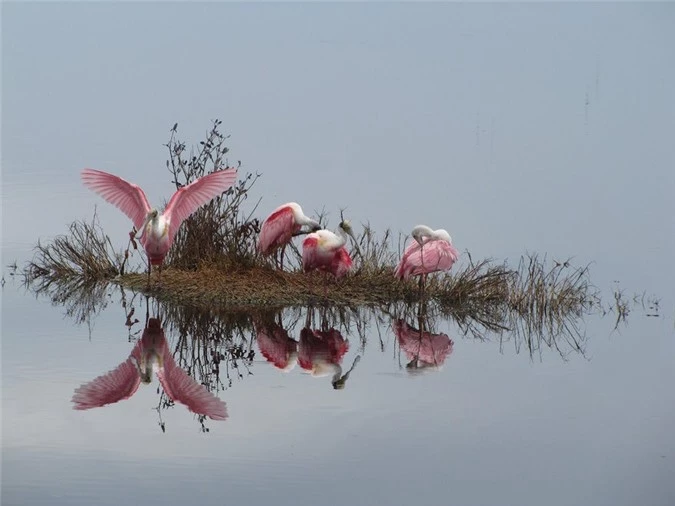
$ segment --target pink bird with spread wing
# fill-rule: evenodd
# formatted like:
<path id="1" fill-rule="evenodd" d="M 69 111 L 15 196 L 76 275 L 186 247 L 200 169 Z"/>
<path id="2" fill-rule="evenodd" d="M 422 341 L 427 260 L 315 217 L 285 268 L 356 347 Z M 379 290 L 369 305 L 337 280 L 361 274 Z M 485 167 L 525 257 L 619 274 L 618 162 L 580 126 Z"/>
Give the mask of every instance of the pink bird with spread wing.
<path id="1" fill-rule="evenodd" d="M 283 258 L 285 248 L 292 238 L 303 233 L 313 232 L 321 229 L 321 225 L 317 222 L 304 214 L 300 205 L 294 202 L 291 202 L 278 207 L 266 218 L 261 227 L 258 243 L 258 248 L 261 253 L 268 254 L 275 252 L 280 248 L 281 250 L 281 257 L 280 268 L 283 268 Z M 307 227 L 307 232 L 302 231 L 302 226 Z"/>
<path id="2" fill-rule="evenodd" d="M 81 174 L 83 184 L 117 207 L 131 219 L 139 234 L 138 237 L 148 256 L 148 274 L 150 275 L 152 265 L 158 265 L 161 273 L 161 265 L 172 244 L 175 235 L 183 221 L 201 207 L 230 188 L 236 180 L 237 172 L 235 167 L 211 173 L 179 189 L 174 193 L 162 214 L 155 208 L 151 208 L 144 192 L 140 187 L 117 176 L 95 169 L 84 169 Z"/>
<path id="3" fill-rule="evenodd" d="M 136 344 L 129 357 L 115 369 L 77 388 L 72 399 L 75 410 L 85 410 L 112 404 L 131 397 L 138 389 L 141 382 L 147 384 L 151 383 L 153 370 L 155 371 L 166 394 L 169 398 L 188 407 L 191 412 L 208 416 L 215 420 L 224 420 L 228 417 L 225 403 L 191 377 L 175 363 L 167 342 L 159 318 L 150 318 L 141 338 Z"/>
<path id="4" fill-rule="evenodd" d="M 405 250 L 401 259 L 394 272 L 395 276 L 400 279 L 407 279 L 411 276 L 421 276 L 419 289 L 423 292 L 425 278 L 429 273 L 450 270 L 459 257 L 459 253 L 452 243 L 451 237 L 445 229 L 433 230 L 429 227 L 424 225 L 418 225 L 412 231 L 412 238 Z"/>

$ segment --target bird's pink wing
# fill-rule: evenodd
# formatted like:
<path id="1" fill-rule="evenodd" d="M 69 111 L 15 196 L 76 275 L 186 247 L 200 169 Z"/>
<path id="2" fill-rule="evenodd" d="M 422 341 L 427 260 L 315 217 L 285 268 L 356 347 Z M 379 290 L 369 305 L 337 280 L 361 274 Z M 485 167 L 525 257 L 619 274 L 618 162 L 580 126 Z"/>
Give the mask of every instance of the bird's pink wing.
<path id="1" fill-rule="evenodd" d="M 266 253 L 272 246 L 280 246 L 291 240 L 294 232 L 295 224 L 295 220 L 293 212 L 290 207 L 282 207 L 271 214 L 264 222 L 261 228 L 258 244 L 259 249 L 262 253 Z"/>
<path id="2" fill-rule="evenodd" d="M 130 357 L 115 369 L 87 383 L 82 385 L 76 389 L 71 401 L 75 404 L 74 409 L 79 410 L 84 410 L 99 407 L 117 402 L 130 397 L 135 393 L 139 386 L 140 382 L 140 376 L 136 366 Z"/>
<path id="3" fill-rule="evenodd" d="M 445 241 L 438 240 L 425 243 L 422 249 L 423 262 L 425 268 L 431 268 L 435 271 L 442 271 L 450 269 L 457 260 L 459 256 L 459 253 L 453 245 Z"/>
<path id="4" fill-rule="evenodd" d="M 119 177 L 99 170 L 86 168 L 82 171 L 81 178 L 85 186 L 97 193 L 107 201 L 117 207 L 131 219 L 137 230 L 140 230 L 145 220 L 147 214 L 151 209 L 146 196 L 142 189 L 137 185 L 130 183 Z"/>
<path id="5" fill-rule="evenodd" d="M 283 369 L 288 366 L 291 355 L 297 351 L 297 342 L 289 337 L 287 331 L 282 328 L 278 325 L 256 325 L 257 332 L 256 339 L 260 351 L 267 361 L 272 363 L 276 368 Z"/>
<path id="6" fill-rule="evenodd" d="M 217 171 L 207 175 L 176 191 L 170 200 L 163 214 L 170 224 L 169 240 L 172 240 L 182 222 L 186 219 L 200 207 L 220 195 L 231 187 L 236 179 L 237 171 L 234 167 L 229 169 Z"/>
<path id="7" fill-rule="evenodd" d="M 445 241 L 439 240 L 425 242 L 422 247 L 418 246 L 412 248 L 404 254 L 396 271 L 396 275 L 401 278 L 406 278 L 411 275 L 416 275 L 448 270 L 452 267 L 459 257 L 459 253 L 453 245 Z"/>
<path id="8" fill-rule="evenodd" d="M 318 237 L 314 234 L 309 234 L 303 242 L 302 261 L 304 273 L 310 271 L 319 265 L 319 261 L 317 253 L 318 243 Z"/>
<path id="9" fill-rule="evenodd" d="M 207 416 L 216 420 L 224 420 L 228 417 L 225 403 L 212 393 L 207 390 L 205 386 L 198 383 L 175 363 L 168 346 L 166 346 L 163 355 L 163 368 L 159 370 L 157 374 L 162 387 L 169 398 L 186 406 L 191 412 Z"/>
<path id="10" fill-rule="evenodd" d="M 315 330 L 314 335 L 318 337 L 326 344 L 329 351 L 329 361 L 332 363 L 339 364 L 349 349 L 349 341 L 345 339 L 337 329 L 332 328 L 326 331 Z"/>
<path id="11" fill-rule="evenodd" d="M 352 264 L 352 260 L 345 247 L 341 247 L 334 255 L 330 267 L 331 271 L 336 278 L 341 278 L 348 273 L 351 268 Z"/>
<path id="12" fill-rule="evenodd" d="M 413 238 L 411 238 L 403 254 L 399 263 L 395 269 L 394 273 L 396 277 L 400 279 L 404 279 L 408 277 L 411 270 L 413 266 L 413 262 L 410 260 L 414 260 L 413 256 L 415 252 L 419 252 L 420 246 L 418 242 Z"/>
<path id="13" fill-rule="evenodd" d="M 427 332 L 422 332 L 410 326 L 402 320 L 398 320 L 393 326 L 394 333 L 398 340 L 400 345 L 410 360 L 418 359 L 430 364 L 438 366 L 442 365 L 453 350 L 453 342 L 445 333 L 434 334 Z"/>

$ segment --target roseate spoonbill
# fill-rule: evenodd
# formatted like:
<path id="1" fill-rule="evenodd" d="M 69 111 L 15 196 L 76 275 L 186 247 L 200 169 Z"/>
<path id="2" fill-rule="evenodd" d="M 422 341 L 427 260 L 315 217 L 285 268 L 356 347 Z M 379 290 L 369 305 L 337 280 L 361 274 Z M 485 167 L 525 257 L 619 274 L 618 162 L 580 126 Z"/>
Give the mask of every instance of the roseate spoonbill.
<path id="1" fill-rule="evenodd" d="M 350 345 L 337 329 L 331 329 L 324 331 L 316 330 L 306 327 L 301 330 L 298 348 L 298 364 L 313 377 L 332 376 L 331 383 L 334 389 L 343 389 L 350 374 L 360 360 L 360 356 L 356 357 L 349 371 L 343 375 L 341 363 Z"/>
<path id="2" fill-rule="evenodd" d="M 279 325 L 275 323 L 267 323 L 255 322 L 256 336 L 256 341 L 263 357 L 277 368 L 284 372 L 289 372 L 296 366 L 298 354 L 297 351 L 297 341 L 289 337 L 288 332 Z"/>
<path id="3" fill-rule="evenodd" d="M 159 319 L 150 318 L 140 340 L 136 344 L 127 360 L 111 371 L 77 388 L 72 399 L 75 410 L 85 410 L 118 402 L 131 397 L 137 390 L 141 382 L 148 384 L 152 381 L 152 372 L 155 371 L 166 394 L 171 400 L 186 405 L 191 412 L 208 416 L 216 420 L 224 420 L 228 417 L 225 403 L 191 377 L 175 363 Z"/>
<path id="4" fill-rule="evenodd" d="M 232 168 L 211 173 L 179 189 L 174 193 L 162 214 L 156 209 L 150 207 L 146 195 L 140 187 L 117 176 L 99 170 L 86 168 L 82 171 L 81 176 L 84 185 L 124 212 L 133 222 L 148 257 L 148 281 L 150 277 L 152 265 L 158 265 L 161 273 L 161 265 L 182 222 L 200 207 L 230 188 L 236 180 L 237 170 Z"/>
<path id="5" fill-rule="evenodd" d="M 304 272 L 308 272 L 316 269 L 325 272 L 329 272 L 339 279 L 347 274 L 352 265 L 352 259 L 345 247 L 348 235 L 356 241 L 349 221 L 344 220 L 338 225 L 337 234 L 329 230 L 323 229 L 312 233 L 307 236 L 303 242 L 303 247 L 302 260 Z"/>
<path id="6" fill-rule="evenodd" d="M 407 371 L 411 373 L 415 372 L 419 372 L 426 369 L 434 370 L 440 370 L 446 359 L 452 353 L 454 342 L 444 333 L 433 334 L 424 330 L 424 324 L 422 320 L 419 329 L 415 329 L 403 320 L 397 320 L 392 325 L 394 333 L 398 341 L 400 346 L 404 351 L 410 361 L 406 366 Z"/>
<path id="7" fill-rule="evenodd" d="M 321 225 L 316 221 L 310 218 L 304 214 L 300 205 L 294 202 L 290 202 L 282 205 L 277 208 L 266 218 L 261 227 L 258 243 L 258 248 L 261 253 L 266 254 L 274 252 L 280 248 L 281 250 L 280 268 L 283 269 L 283 262 L 284 252 L 287 245 L 293 237 L 305 233 L 314 232 L 321 229 Z M 308 227 L 308 231 L 302 231 L 303 226 Z"/>
<path id="8" fill-rule="evenodd" d="M 407 279 L 411 276 L 420 275 L 420 295 L 424 294 L 424 286 L 427 274 L 435 272 L 449 270 L 458 259 L 459 253 L 452 243 L 450 235 L 445 229 L 434 230 L 424 225 L 418 225 L 412 229 L 412 238 L 405 250 L 401 259 L 394 272 L 395 276 L 400 279 Z"/>

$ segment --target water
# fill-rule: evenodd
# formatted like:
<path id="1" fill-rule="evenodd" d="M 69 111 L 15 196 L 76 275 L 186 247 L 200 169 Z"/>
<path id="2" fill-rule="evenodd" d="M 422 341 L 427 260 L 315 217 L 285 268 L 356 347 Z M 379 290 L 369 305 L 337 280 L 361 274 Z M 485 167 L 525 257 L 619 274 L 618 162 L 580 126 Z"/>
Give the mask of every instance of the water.
<path id="1" fill-rule="evenodd" d="M 315 5 L 3 5 L 2 265 L 2 504 L 237 503 L 416 504 L 675 504 L 675 401 L 675 334 L 673 194 L 675 75 L 669 61 L 675 11 L 672 6 L 406 5 Z M 105 230 L 123 246 L 129 222 L 79 184 L 78 170 L 89 165 L 115 172 L 147 189 L 152 203 L 168 197 L 172 185 L 163 170 L 168 129 L 178 120 L 187 142 L 198 142 L 212 117 L 221 117 L 232 132 L 232 161 L 242 159 L 242 170 L 261 171 L 259 217 L 286 200 L 299 200 L 307 212 L 326 207 L 333 222 L 345 205 L 352 220 L 407 233 L 418 222 L 449 230 L 465 264 L 468 256 L 515 260 L 528 250 L 589 267 L 607 310 L 617 289 L 630 301 L 631 312 L 616 326 L 616 313 L 598 311 L 579 320 L 585 353 L 576 352 L 559 339 L 563 353 L 544 344 L 531 354 L 521 335 L 465 335 L 455 322 L 437 317 L 427 324 L 453 342 L 438 341 L 442 366 L 412 370 L 391 316 L 363 311 L 343 322 L 328 313 L 325 328 L 337 329 L 349 347 L 319 364 L 326 375 L 313 378 L 299 363 L 284 373 L 266 359 L 250 325 L 233 331 L 233 323 L 250 321 L 250 315 L 217 315 L 231 344 L 193 340 L 200 326 L 181 333 L 176 311 L 149 301 L 149 316 L 161 316 L 176 362 L 202 378 L 192 359 L 218 349 L 230 357 L 220 362 L 220 383 L 210 385 L 227 407 L 227 421 L 202 420 L 179 402 L 170 407 L 156 376 L 126 400 L 84 412 L 71 409 L 74 390 L 127 360 L 145 321 L 146 301 L 112 286 L 81 323 L 78 312 L 27 292 L 6 265 L 30 260 L 32 244 L 64 232 L 73 219 L 89 219 L 95 204 Z M 285 310 L 280 321 L 299 349 L 307 308 Z M 315 308 L 311 330 L 322 328 L 320 310 Z M 139 322 L 128 328 L 125 324 L 131 305 Z M 332 380 L 342 378 L 355 363 L 342 388 L 335 389 Z"/>

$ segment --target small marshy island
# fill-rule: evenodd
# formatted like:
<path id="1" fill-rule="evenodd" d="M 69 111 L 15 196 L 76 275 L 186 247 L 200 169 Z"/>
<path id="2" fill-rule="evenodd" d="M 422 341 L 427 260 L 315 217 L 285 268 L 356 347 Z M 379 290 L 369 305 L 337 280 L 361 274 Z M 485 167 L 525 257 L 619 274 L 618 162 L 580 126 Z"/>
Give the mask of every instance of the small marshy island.
<path id="1" fill-rule="evenodd" d="M 235 183 L 189 215 L 172 236 L 172 243 L 159 270 L 155 266 L 148 275 L 148 259 L 139 241 L 136 226 L 125 238 L 109 236 L 95 214 L 91 220 L 74 221 L 65 233 L 46 243 L 37 242 L 34 258 L 23 268 L 25 282 L 32 290 L 64 301 L 72 294 L 111 284 L 151 296 L 163 302 L 206 310 L 266 309 L 315 305 L 377 308 L 390 312 L 402 306 L 415 306 L 418 313 L 434 312 L 494 329 L 507 328 L 508 315 L 516 314 L 544 325 L 562 324 L 569 315 L 582 316 L 600 302 L 597 291 L 590 281 L 587 266 L 575 267 L 566 260 L 556 261 L 537 254 L 525 254 L 515 266 L 491 259 L 474 260 L 468 250 L 459 250 L 461 261 L 449 270 L 403 279 L 394 276 L 405 246 L 416 239 L 388 230 L 378 234 L 367 224 L 350 224 L 353 234 L 344 245 L 350 255 L 350 267 L 347 273 L 337 278 L 328 273 L 316 271 L 304 272 L 302 253 L 294 241 L 273 252 L 261 252 L 258 244 L 263 220 L 255 214 L 260 198 L 250 211 L 244 211 L 244 202 L 253 201 L 253 189 L 260 174 L 239 174 Z M 167 173 L 178 190 L 215 172 L 232 171 L 227 166 L 227 137 L 218 130 L 222 122 L 216 120 L 204 140 L 191 149 L 177 138 L 177 125 L 172 129 L 168 143 Z M 326 229 L 325 216 L 315 216 L 316 222 Z M 423 289 L 420 280 L 426 277 Z"/>

